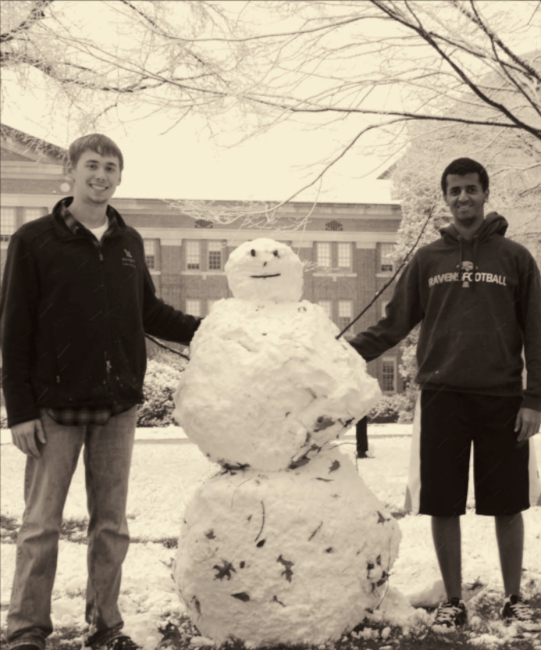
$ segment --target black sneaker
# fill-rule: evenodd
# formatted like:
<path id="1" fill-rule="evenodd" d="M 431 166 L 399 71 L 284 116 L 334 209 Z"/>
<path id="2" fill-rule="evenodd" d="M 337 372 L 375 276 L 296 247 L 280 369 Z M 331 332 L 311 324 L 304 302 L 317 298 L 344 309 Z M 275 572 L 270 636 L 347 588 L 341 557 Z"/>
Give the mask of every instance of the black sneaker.
<path id="1" fill-rule="evenodd" d="M 127 635 L 119 635 L 106 642 L 100 643 L 93 643 L 84 646 L 84 650 L 90 649 L 93 650 L 142 650 L 142 647 L 138 645 Z"/>
<path id="2" fill-rule="evenodd" d="M 453 631 L 459 626 L 463 626 L 467 620 L 467 611 L 464 602 L 457 597 L 453 597 L 445 602 L 440 604 L 436 612 L 436 616 L 431 627 L 435 632 L 446 633 Z"/>
<path id="3" fill-rule="evenodd" d="M 500 612 L 502 618 L 507 624 L 518 623 L 521 628 L 528 631 L 534 631 L 541 630 L 541 622 L 539 614 L 532 609 L 527 602 L 523 601 L 521 597 L 513 594 L 508 597 L 504 600 L 504 605 Z"/>

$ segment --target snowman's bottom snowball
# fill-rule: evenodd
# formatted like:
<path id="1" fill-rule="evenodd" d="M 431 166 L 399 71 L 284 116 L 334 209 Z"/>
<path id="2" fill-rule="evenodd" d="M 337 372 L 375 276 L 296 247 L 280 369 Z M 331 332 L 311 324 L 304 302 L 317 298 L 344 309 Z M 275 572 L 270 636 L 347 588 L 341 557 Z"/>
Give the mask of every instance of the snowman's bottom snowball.
<path id="1" fill-rule="evenodd" d="M 337 449 L 322 454 L 300 469 L 266 474 L 252 470 L 219 474 L 201 486 L 188 506 L 180 538 L 174 579 L 192 619 L 202 635 L 221 643 L 231 639 L 239 639 L 253 646 L 276 644 L 318 644 L 337 639 L 364 619 L 367 609 L 377 607 L 386 593 L 388 573 L 397 555 L 401 535 L 397 522 L 389 515 L 359 477 L 352 462 Z"/>

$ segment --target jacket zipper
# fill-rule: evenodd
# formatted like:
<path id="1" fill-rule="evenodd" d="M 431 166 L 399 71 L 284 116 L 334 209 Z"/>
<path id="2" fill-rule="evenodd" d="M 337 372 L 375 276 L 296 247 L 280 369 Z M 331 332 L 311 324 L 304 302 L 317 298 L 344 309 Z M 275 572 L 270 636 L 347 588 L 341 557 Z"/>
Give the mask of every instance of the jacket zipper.
<path id="1" fill-rule="evenodd" d="M 103 302 L 107 313 L 109 308 L 107 296 L 107 287 L 105 279 L 104 259 L 102 247 L 101 243 L 97 241 L 93 241 L 93 243 L 96 247 L 101 265 L 101 274 L 102 284 L 104 288 Z M 104 356 L 106 375 L 106 380 L 109 392 L 114 399 L 113 381 L 112 383 L 111 375 L 112 365 L 107 348 L 104 352 Z M 108 328 L 108 339 L 110 336 L 110 328 Z"/>

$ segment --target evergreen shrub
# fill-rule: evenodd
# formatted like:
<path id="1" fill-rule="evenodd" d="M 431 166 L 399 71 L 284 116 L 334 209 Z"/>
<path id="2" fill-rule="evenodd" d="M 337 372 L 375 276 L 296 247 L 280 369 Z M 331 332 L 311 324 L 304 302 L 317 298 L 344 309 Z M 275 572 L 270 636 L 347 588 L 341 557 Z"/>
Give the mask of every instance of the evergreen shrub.
<path id="1" fill-rule="evenodd" d="M 165 427 L 178 424 L 173 420 L 173 413 L 175 406 L 173 399 L 178 386 L 182 371 L 184 366 L 178 362 L 174 364 L 167 363 L 164 359 L 150 359 L 147 364 L 147 369 L 143 388 L 144 402 L 138 409 L 137 427 Z"/>
<path id="2" fill-rule="evenodd" d="M 409 392 L 399 393 L 389 395 L 384 395 L 380 401 L 374 406 L 368 414 L 368 423 L 408 423 L 413 421 L 413 411 L 415 402 Z"/>

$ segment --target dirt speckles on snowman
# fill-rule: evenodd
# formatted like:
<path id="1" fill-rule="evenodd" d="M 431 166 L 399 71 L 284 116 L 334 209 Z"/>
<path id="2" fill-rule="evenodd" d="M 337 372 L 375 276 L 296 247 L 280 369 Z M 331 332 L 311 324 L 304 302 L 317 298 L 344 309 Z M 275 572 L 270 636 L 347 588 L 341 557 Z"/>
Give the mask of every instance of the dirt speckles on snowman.
<path id="1" fill-rule="evenodd" d="M 375 609 L 385 596 L 391 567 L 398 554 L 400 529 L 359 477 L 353 463 L 333 442 L 369 411 L 381 396 L 376 380 L 367 374 L 365 361 L 342 339 L 337 340 L 338 330 L 320 306 L 301 300 L 303 263 L 288 246 L 269 239 L 259 239 L 240 245 L 231 255 L 225 268 L 233 298 L 217 302 L 199 329 L 191 345 L 191 359 L 177 391 L 175 415 L 187 434 L 209 458 L 221 464 L 224 470 L 203 484 L 194 496 L 185 513 L 175 571 L 176 584 L 193 621 L 202 634 L 220 643 L 235 637 L 255 647 L 277 643 L 322 643 L 337 639 L 362 621 L 368 609 Z"/>

